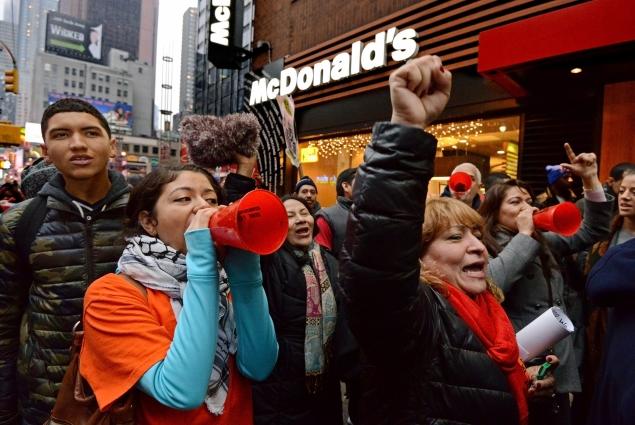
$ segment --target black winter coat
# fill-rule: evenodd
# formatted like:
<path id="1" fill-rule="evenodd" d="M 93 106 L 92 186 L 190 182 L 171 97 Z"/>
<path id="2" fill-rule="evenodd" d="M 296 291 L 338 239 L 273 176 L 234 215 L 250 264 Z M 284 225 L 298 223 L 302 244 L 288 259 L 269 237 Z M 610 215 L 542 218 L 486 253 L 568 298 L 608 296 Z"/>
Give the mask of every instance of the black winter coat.
<path id="1" fill-rule="evenodd" d="M 436 140 L 430 135 L 415 128 L 382 123 L 375 126 L 373 140 L 365 152 L 365 163 L 358 168 L 353 197 L 354 202 L 345 244 L 341 254 L 340 280 L 349 302 L 350 325 L 365 358 L 363 377 L 364 392 L 361 409 L 363 424 L 518 424 L 518 411 L 504 375 L 497 365 L 488 357 L 482 344 L 445 299 L 429 286 L 421 283 L 419 259 L 422 247 L 422 226 L 428 182 L 433 175 Z"/>
<path id="2" fill-rule="evenodd" d="M 301 264 L 292 253 L 286 243 L 277 253 L 260 258 L 263 272 L 263 286 L 266 292 L 269 304 L 269 310 L 275 327 L 279 349 L 277 364 L 268 379 L 253 385 L 254 412 L 254 424 L 259 425 L 335 425 L 342 424 L 341 398 L 337 357 L 337 352 L 349 342 L 345 323 L 337 275 L 337 261 L 323 249 L 321 250 L 329 278 L 337 300 L 338 316 L 333 345 L 334 349 L 329 360 L 328 370 L 324 377 L 323 389 L 320 393 L 313 395 L 308 392 L 305 386 L 304 344 L 306 320 L 306 284 Z"/>

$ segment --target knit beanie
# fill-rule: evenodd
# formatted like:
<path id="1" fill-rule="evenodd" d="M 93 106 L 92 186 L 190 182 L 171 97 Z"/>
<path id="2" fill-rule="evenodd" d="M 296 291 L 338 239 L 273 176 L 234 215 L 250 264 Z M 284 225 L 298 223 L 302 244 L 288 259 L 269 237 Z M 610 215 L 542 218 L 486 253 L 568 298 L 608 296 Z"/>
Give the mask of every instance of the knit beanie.
<path id="1" fill-rule="evenodd" d="M 312 179 L 308 176 L 304 176 L 296 183 L 294 192 L 298 194 L 298 192 L 302 186 L 307 185 L 313 186 L 317 193 L 317 188 L 315 184 Z"/>
<path id="2" fill-rule="evenodd" d="M 34 197 L 47 182 L 51 180 L 54 175 L 58 172 L 54 165 L 46 162 L 44 158 L 39 158 L 32 163 L 33 164 L 22 171 L 21 175 L 21 189 L 27 199 Z"/>

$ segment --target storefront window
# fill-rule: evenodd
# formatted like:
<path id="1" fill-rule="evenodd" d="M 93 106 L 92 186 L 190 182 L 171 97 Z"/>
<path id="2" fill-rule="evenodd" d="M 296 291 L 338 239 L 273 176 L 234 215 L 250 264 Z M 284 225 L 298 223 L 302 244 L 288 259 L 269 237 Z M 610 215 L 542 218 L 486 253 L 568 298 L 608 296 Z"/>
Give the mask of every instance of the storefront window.
<path id="1" fill-rule="evenodd" d="M 302 165 L 302 173 L 311 177 L 316 184 L 318 191 L 318 200 L 323 207 L 332 206 L 336 200 L 336 180 L 338 174 L 348 168 L 356 167 L 362 162 L 364 149 L 370 141 L 371 136 L 370 132 L 354 134 L 353 135 L 316 139 L 300 144 L 300 158 Z"/>
<path id="2" fill-rule="evenodd" d="M 433 125 L 426 129 L 437 137 L 438 141 L 435 165 L 435 176 L 432 180 L 429 187 L 429 196 L 439 195 L 445 188 L 451 172 L 456 165 L 465 162 L 472 163 L 478 167 L 484 180 L 490 173 L 499 172 L 505 173 L 512 178 L 516 178 L 518 171 L 519 137 L 520 116 L 510 116 L 490 119 L 481 119 L 446 123 Z"/>
<path id="3" fill-rule="evenodd" d="M 429 196 L 437 196 L 444 190 L 452 170 L 457 165 L 463 162 L 473 162 L 480 170 L 484 178 L 492 172 L 504 172 L 513 178 L 517 178 L 518 166 L 518 152 L 520 119 L 518 115 L 491 119 L 482 119 L 438 124 L 425 129 L 437 137 L 438 141 L 435 163 L 435 176 L 429 185 Z M 316 183 L 318 190 L 318 199 L 322 206 L 326 207 L 334 204 L 336 200 L 335 182 L 338 174 L 349 167 L 357 167 L 363 160 L 363 152 L 371 137 L 370 131 L 346 136 L 318 138 L 300 142 L 300 157 L 302 165 L 302 174 L 310 176 Z"/>

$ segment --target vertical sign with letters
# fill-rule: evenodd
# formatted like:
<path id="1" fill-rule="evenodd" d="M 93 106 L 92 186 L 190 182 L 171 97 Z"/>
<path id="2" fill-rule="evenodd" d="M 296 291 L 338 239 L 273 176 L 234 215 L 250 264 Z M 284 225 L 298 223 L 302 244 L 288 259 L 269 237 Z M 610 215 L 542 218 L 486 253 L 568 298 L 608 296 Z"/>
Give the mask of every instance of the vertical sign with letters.
<path id="1" fill-rule="evenodd" d="M 235 69 L 240 69 L 241 59 L 243 53 L 242 42 L 243 0 L 212 0 L 211 3 L 208 36 L 208 58 L 211 63 L 218 68 Z"/>

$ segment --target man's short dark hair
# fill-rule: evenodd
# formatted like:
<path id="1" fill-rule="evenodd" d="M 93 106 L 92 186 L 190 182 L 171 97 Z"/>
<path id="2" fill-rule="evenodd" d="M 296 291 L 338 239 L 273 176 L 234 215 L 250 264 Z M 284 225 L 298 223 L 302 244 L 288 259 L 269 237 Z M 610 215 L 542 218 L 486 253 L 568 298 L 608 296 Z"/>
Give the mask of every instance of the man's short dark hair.
<path id="1" fill-rule="evenodd" d="M 356 174 L 356 168 L 348 168 L 340 173 L 337 178 L 336 183 L 336 192 L 337 196 L 345 196 L 344 190 L 341 183 L 346 183 L 351 184 Z"/>
<path id="2" fill-rule="evenodd" d="M 100 124 L 107 133 L 108 137 L 112 137 L 111 131 L 107 121 L 99 111 L 89 103 L 80 99 L 72 98 L 63 98 L 52 104 L 47 107 L 42 116 L 41 123 L 41 130 L 43 139 L 46 140 L 46 135 L 49 120 L 55 115 L 59 113 L 74 112 L 78 112 L 87 113 L 94 116 L 98 120 Z"/>
<path id="3" fill-rule="evenodd" d="M 483 181 L 486 193 L 494 184 L 495 184 L 506 181 L 511 179 L 511 177 L 507 174 L 503 172 L 492 172 Z"/>
<path id="4" fill-rule="evenodd" d="M 611 168 L 610 173 L 609 175 L 616 181 L 622 180 L 624 172 L 628 170 L 635 170 L 635 163 L 627 162 L 623 162 L 615 165 Z"/>

